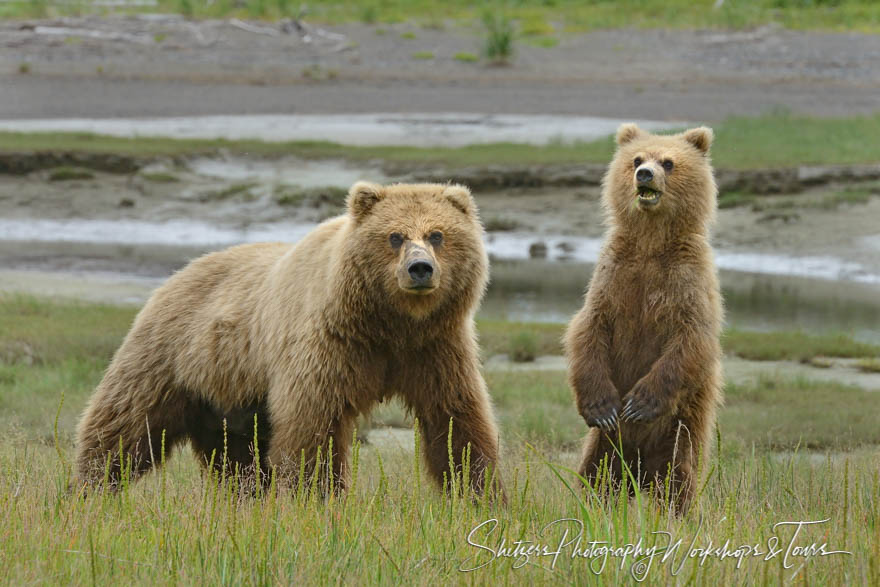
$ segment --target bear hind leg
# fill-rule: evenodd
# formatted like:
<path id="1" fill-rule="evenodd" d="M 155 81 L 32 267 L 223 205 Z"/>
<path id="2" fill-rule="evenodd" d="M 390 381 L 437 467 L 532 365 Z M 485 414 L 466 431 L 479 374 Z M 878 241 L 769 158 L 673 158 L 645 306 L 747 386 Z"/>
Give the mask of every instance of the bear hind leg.
<path id="1" fill-rule="evenodd" d="M 143 390 L 121 393 L 112 370 L 100 385 L 79 424 L 77 432 L 76 463 L 78 479 L 86 487 L 106 486 L 114 490 L 124 481 L 133 481 L 142 474 L 162 462 L 164 449 L 165 457 L 185 437 L 186 429 L 182 416 L 185 403 L 175 389 L 158 395 L 162 399 L 155 399 L 154 382 L 146 380 Z"/>

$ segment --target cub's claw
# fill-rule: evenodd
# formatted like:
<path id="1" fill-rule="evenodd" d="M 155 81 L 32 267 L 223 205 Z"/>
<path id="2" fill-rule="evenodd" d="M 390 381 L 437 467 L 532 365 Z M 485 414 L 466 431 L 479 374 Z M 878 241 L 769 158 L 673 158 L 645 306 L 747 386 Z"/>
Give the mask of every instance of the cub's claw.
<path id="1" fill-rule="evenodd" d="M 653 404 L 647 404 L 643 401 L 638 401 L 638 397 L 634 398 L 630 397 L 624 404 L 623 411 L 620 417 L 621 421 L 626 422 L 639 422 L 650 421 L 657 417 L 656 408 Z"/>

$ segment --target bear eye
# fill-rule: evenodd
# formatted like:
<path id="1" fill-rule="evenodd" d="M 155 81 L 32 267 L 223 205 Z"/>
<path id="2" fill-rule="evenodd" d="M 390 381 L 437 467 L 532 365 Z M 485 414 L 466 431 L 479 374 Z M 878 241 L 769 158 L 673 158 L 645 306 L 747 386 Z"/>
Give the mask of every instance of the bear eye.
<path id="1" fill-rule="evenodd" d="M 438 231 L 433 231 L 429 236 L 429 242 L 433 245 L 438 245 L 442 243 L 443 238 L 443 234 Z"/>
<path id="2" fill-rule="evenodd" d="M 633 162 L 634 166 L 634 167 L 638 168 L 643 162 L 642 158 L 638 157 L 636 157 Z"/>
<path id="3" fill-rule="evenodd" d="M 671 160 L 667 159 L 662 162 L 662 164 L 663 168 L 668 172 L 672 170 L 674 166 L 673 162 Z"/>
<path id="4" fill-rule="evenodd" d="M 389 237 L 389 242 L 393 248 L 399 248 L 403 244 L 404 240 L 403 236 L 399 233 L 392 233 Z"/>

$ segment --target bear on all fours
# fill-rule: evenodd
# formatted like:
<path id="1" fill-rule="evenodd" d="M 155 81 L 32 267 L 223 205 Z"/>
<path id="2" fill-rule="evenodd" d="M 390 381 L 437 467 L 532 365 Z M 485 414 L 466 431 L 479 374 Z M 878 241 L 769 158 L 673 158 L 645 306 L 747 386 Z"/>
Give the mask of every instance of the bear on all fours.
<path id="1" fill-rule="evenodd" d="M 488 281 L 488 262 L 476 205 L 468 189 L 457 185 L 424 184 L 383 186 L 360 181 L 351 188 L 345 215 L 324 222 L 295 245 L 279 243 L 241 245 L 196 259 L 161 286 L 142 309 L 87 406 L 77 430 L 77 467 L 79 480 L 85 485 L 118 484 L 121 476 L 120 449 L 134 477 L 158 463 L 163 432 L 166 452 L 187 439 L 201 462 L 221 467 L 223 453 L 244 471 L 268 473 L 273 467 L 280 480 L 295 481 L 302 467 L 312 476 L 319 446 L 333 466 L 320 469 L 321 488 L 346 486 L 349 450 L 357 417 L 384 399 L 398 395 L 419 420 L 428 472 L 439 481 L 451 479 L 447 446 L 451 418 L 454 467 L 462 469 L 462 451 L 470 444 L 470 485 L 480 493 L 498 461 L 498 435 L 488 395 L 480 370 L 473 318 Z M 254 463 L 255 414 L 260 463 Z"/>
<path id="2" fill-rule="evenodd" d="M 716 411 L 722 396 L 720 335 L 723 315 L 721 296 L 708 233 L 715 219 L 717 190 L 709 158 L 713 132 L 704 126 L 671 136 L 652 135 L 629 123 L 617 130 L 617 151 L 603 180 L 603 203 L 609 228 L 581 310 L 570 323 L 565 338 L 569 381 L 580 413 L 590 427 L 579 472 L 592 484 L 607 463 L 607 478 L 613 487 L 623 480 L 625 463 L 639 485 L 665 493 L 666 483 L 679 512 L 686 509 L 693 495 L 700 460 L 707 460 Z"/>

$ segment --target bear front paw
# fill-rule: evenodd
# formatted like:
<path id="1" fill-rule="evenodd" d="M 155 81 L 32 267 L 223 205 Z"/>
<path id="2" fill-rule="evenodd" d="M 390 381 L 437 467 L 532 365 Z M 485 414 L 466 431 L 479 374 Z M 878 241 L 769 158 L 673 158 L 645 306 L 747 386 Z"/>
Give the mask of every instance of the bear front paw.
<path id="1" fill-rule="evenodd" d="M 623 410 L 620 416 L 620 420 L 626 422 L 649 422 L 654 420 L 660 416 L 663 411 L 663 403 L 656 393 L 652 393 L 647 387 L 639 382 L 623 401 Z"/>
<path id="2" fill-rule="evenodd" d="M 597 427 L 605 431 L 614 430 L 618 424 L 618 416 L 620 412 L 621 404 L 619 397 L 615 396 L 609 396 L 589 403 L 581 409 L 581 413 L 589 427 Z"/>

